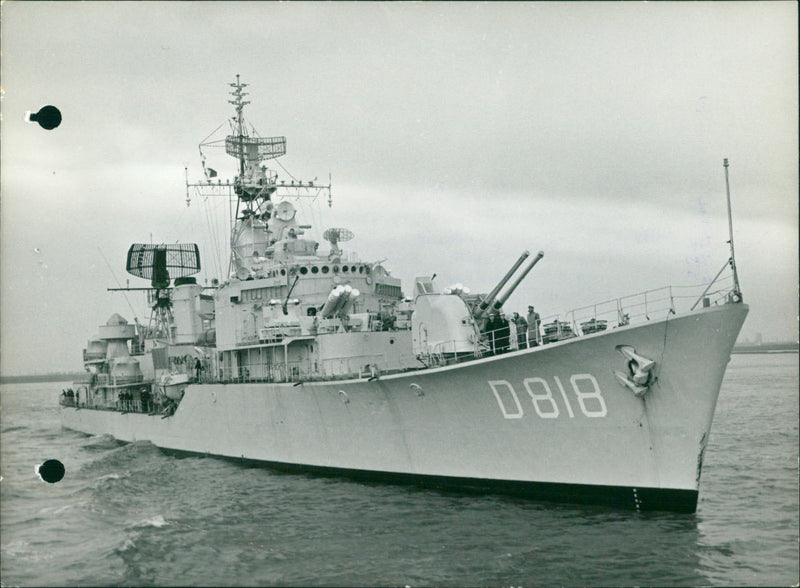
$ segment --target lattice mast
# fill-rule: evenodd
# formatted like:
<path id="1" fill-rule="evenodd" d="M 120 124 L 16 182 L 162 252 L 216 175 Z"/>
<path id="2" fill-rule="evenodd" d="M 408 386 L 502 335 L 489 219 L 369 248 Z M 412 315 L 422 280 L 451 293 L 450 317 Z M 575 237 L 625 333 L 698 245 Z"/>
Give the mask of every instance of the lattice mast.
<path id="1" fill-rule="evenodd" d="M 236 126 L 237 136 L 239 141 L 238 145 L 240 168 L 240 177 L 244 176 L 245 166 L 245 161 L 243 156 L 244 150 L 244 137 L 245 129 L 244 124 L 243 107 L 251 102 L 243 100 L 244 96 L 248 95 L 248 92 L 243 92 L 243 88 L 247 87 L 248 84 L 241 83 L 239 74 L 236 74 L 236 83 L 228 84 L 235 89 L 230 93 L 235 99 L 227 101 L 236 107 Z M 226 142 L 226 150 L 229 154 L 234 155 L 227 148 L 227 140 Z"/>
<path id="2" fill-rule="evenodd" d="M 268 173 L 266 167 L 260 166 L 261 162 L 279 157 L 286 154 L 286 138 L 282 136 L 274 137 L 253 137 L 248 135 L 244 119 L 243 108 L 251 102 L 243 99 L 249 94 L 243 90 L 248 84 L 241 83 L 237 74 L 237 81 L 229 85 L 234 88 L 231 92 L 233 99 L 228 101 L 236 110 L 233 127 L 234 134 L 227 136 L 225 140 L 226 153 L 238 159 L 239 163 L 239 175 L 234 182 L 234 190 L 239 200 L 245 203 L 248 209 L 258 209 L 263 202 L 268 201 L 276 189 L 276 174 Z"/>
<path id="3" fill-rule="evenodd" d="M 205 196 L 225 196 L 236 199 L 230 201 L 231 219 L 229 276 L 244 263 L 238 250 L 246 249 L 243 243 L 252 237 L 254 246 L 269 228 L 270 220 L 276 210 L 276 201 L 291 198 L 316 198 L 326 193 L 328 198 L 328 205 L 332 206 L 330 177 L 327 185 L 317 183 L 316 178 L 312 181 L 300 181 L 294 178 L 290 181 L 278 181 L 278 173 L 264 165 L 267 160 L 276 159 L 286 154 L 286 136 L 260 137 L 251 126 L 252 134 L 248 132 L 248 125 L 244 116 L 244 107 L 249 104 L 247 88 L 249 84 L 242 83 L 237 73 L 235 82 L 228 85 L 232 88 L 228 102 L 235 107 L 235 116 L 229 119 L 230 131 L 223 139 L 210 139 L 211 135 L 199 145 L 206 180 L 196 183 L 190 183 L 186 172 L 186 201 L 188 206 L 191 202 L 189 189 L 194 188 L 198 194 Z M 238 160 L 238 174 L 233 181 L 212 180 L 218 175 L 216 170 L 206 167 L 204 148 L 220 147 L 223 142 L 226 154 Z M 263 253 L 263 246 L 250 248 L 251 252 Z"/>

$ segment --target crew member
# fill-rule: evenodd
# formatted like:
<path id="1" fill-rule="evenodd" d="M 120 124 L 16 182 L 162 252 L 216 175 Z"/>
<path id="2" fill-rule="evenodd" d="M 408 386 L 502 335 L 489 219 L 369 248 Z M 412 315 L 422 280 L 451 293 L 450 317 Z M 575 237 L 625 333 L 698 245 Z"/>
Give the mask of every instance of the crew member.
<path id="1" fill-rule="evenodd" d="M 527 325 L 528 333 L 528 342 L 530 346 L 534 346 L 539 345 L 540 341 L 539 326 L 540 328 L 540 315 L 535 311 L 534 306 L 530 305 L 528 307 Z"/>
<path id="2" fill-rule="evenodd" d="M 490 352 L 493 354 L 497 352 L 497 339 L 498 335 L 497 330 L 499 326 L 496 313 L 492 312 L 487 319 L 485 326 L 485 330 L 490 347 Z"/>
<path id="3" fill-rule="evenodd" d="M 519 349 L 523 349 L 527 348 L 527 334 L 528 324 L 526 320 L 518 313 L 514 311 L 513 317 L 517 330 L 517 340 Z"/>
<path id="4" fill-rule="evenodd" d="M 500 354 L 509 350 L 510 330 L 508 321 L 503 313 L 499 313 L 497 319 L 497 337 L 498 351 Z"/>

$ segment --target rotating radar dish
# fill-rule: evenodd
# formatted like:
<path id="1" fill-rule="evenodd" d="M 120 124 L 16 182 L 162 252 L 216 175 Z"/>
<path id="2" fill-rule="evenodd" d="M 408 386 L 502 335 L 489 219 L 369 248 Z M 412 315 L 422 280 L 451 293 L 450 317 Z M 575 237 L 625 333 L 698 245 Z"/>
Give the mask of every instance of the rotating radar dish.
<path id="1" fill-rule="evenodd" d="M 338 242 L 345 242 L 354 238 L 354 233 L 348 229 L 344 228 L 329 228 L 323 233 L 323 238 L 335 246 Z"/>
<path id="2" fill-rule="evenodd" d="M 225 140 L 226 153 L 239 159 L 244 159 L 250 162 L 257 162 L 276 158 L 286 154 L 286 137 L 247 137 L 239 135 L 228 135 Z"/>
<path id="3" fill-rule="evenodd" d="M 340 255 L 341 251 L 338 246 L 338 243 L 348 241 L 354 238 L 354 233 L 348 229 L 344 228 L 330 228 L 324 231 L 323 238 L 331 243 L 331 255 Z"/>

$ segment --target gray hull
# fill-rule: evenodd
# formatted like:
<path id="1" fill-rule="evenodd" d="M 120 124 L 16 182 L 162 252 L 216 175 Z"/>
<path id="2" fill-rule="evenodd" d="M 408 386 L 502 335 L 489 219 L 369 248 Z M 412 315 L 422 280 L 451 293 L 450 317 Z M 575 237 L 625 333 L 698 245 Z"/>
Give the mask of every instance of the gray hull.
<path id="1" fill-rule="evenodd" d="M 715 307 L 642 325 L 623 327 L 596 334 L 447 367 L 358 380 L 288 384 L 200 384 L 191 386 L 172 417 L 62 407 L 63 426 L 90 434 L 107 434 L 124 441 L 147 441 L 172 451 L 228 457 L 280 467 L 395 481 L 408 481 L 463 488 L 486 488 L 568 502 L 612 503 L 642 509 L 695 510 L 702 463 L 723 374 L 748 308 L 741 304 Z M 656 362 L 648 392 L 640 397 L 621 384 L 613 373 L 627 370 L 627 361 L 616 348 L 621 345 L 634 347 L 637 353 Z"/>

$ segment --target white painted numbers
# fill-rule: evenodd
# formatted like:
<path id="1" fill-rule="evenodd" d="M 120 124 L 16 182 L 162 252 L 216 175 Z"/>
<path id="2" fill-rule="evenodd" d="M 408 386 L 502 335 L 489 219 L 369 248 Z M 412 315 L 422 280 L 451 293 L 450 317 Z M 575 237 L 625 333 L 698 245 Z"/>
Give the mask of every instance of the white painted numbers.
<path id="1" fill-rule="evenodd" d="M 605 417 L 607 413 L 607 408 L 597 381 L 591 374 L 578 374 L 570 376 L 570 381 L 577 397 L 583 414 L 588 417 Z M 591 384 L 591 391 L 587 392 L 581 391 L 579 381 L 588 382 Z M 588 400 L 596 400 L 595 410 L 592 412 L 585 402 Z M 584 388 L 588 386 L 584 385 Z"/>
<path id="2" fill-rule="evenodd" d="M 603 417 L 607 416 L 607 408 L 602 393 L 596 380 L 591 374 L 575 374 L 570 377 L 570 382 L 579 407 L 584 416 L 590 418 Z M 545 419 L 557 419 L 562 413 L 552 388 L 548 381 L 539 377 L 531 377 L 523 380 L 523 385 L 531 400 L 534 409 L 539 417 Z M 488 382 L 505 419 L 518 419 L 524 416 L 523 404 L 512 384 L 505 380 L 493 380 Z M 575 413 L 561 380 L 557 377 L 552 377 L 568 418 L 575 418 Z"/>
<path id="3" fill-rule="evenodd" d="M 557 418 L 560 413 L 557 405 L 553 397 L 552 392 L 548 384 L 544 379 L 536 377 L 537 378 L 527 378 L 522 382 L 533 402 L 534 407 L 540 418 Z"/>

